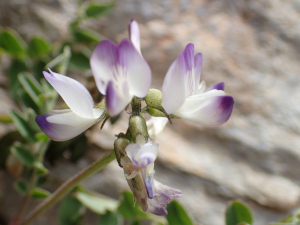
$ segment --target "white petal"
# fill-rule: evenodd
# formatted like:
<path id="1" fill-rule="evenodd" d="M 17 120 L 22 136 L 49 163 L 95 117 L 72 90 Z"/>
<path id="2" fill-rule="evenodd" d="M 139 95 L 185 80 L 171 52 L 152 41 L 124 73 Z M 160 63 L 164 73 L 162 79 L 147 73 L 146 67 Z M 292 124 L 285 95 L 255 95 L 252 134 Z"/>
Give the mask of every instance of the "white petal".
<path id="1" fill-rule="evenodd" d="M 179 54 L 181 55 L 173 62 L 168 71 L 166 75 L 163 83 L 162 90 L 163 100 L 162 105 L 166 112 L 169 114 L 173 113 L 175 111 L 183 105 L 186 98 L 185 81 L 185 63 L 183 54 Z"/>
<path id="2" fill-rule="evenodd" d="M 154 137 L 161 133 L 168 121 L 168 119 L 164 117 L 151 117 L 151 119 L 146 122 L 148 129 L 148 133 L 149 135 Z"/>
<path id="3" fill-rule="evenodd" d="M 154 162 L 157 157 L 158 153 L 158 145 L 157 143 L 149 142 L 147 143 L 141 147 L 139 156 L 140 160 L 147 160 L 147 162 L 145 166 L 152 162 Z"/>
<path id="4" fill-rule="evenodd" d="M 139 145 L 135 143 L 132 143 L 128 145 L 127 146 L 125 149 L 126 152 L 128 156 L 132 161 L 133 159 L 133 157 L 137 154 L 140 149 L 140 146 Z"/>
<path id="5" fill-rule="evenodd" d="M 127 83 L 128 81 L 129 90 L 133 95 L 141 98 L 146 96 L 150 87 L 151 83 L 151 71 L 149 66 L 143 57 L 138 52 L 130 41 L 125 39 L 120 43 L 118 47 L 119 51 L 119 55 L 118 62 L 126 77 Z"/>
<path id="6" fill-rule="evenodd" d="M 94 77 L 97 86 L 100 92 L 104 95 L 106 95 L 106 90 L 108 82 L 113 79 L 113 77 L 117 75 L 118 65 L 117 63 L 118 59 L 118 52 L 117 47 L 114 43 L 109 40 L 103 40 L 98 44 L 93 53 L 90 59 L 90 64 Z"/>
<path id="7" fill-rule="evenodd" d="M 38 124 L 43 132 L 53 140 L 58 141 L 63 141 L 68 140 L 80 134 L 93 125 L 97 122 L 97 118 L 87 118 L 78 116 L 75 112 L 69 111 L 70 112 L 65 112 L 53 114 L 46 114 L 37 116 L 36 119 L 37 124 Z"/>
<path id="8" fill-rule="evenodd" d="M 44 75 L 47 80 L 56 90 L 64 100 L 71 110 L 80 116 L 86 117 L 89 118 L 93 118 L 93 111 L 94 103 L 92 97 L 88 91 L 82 84 L 75 80 L 66 76 L 58 74 L 53 72 L 49 73 L 44 71 Z"/>
<path id="9" fill-rule="evenodd" d="M 186 103 L 178 110 L 174 114 L 182 118 L 201 125 L 212 126 L 217 126 L 222 124 L 226 122 L 229 118 L 232 112 L 234 102 L 232 96 L 222 96 L 208 97 L 208 98 L 201 96 L 192 96 L 186 99 Z M 211 90 L 217 92 L 222 92 L 224 91 Z M 203 95 L 207 93 L 201 94 Z"/>
<path id="10" fill-rule="evenodd" d="M 141 55 L 140 40 L 140 34 L 138 24 L 135 20 L 132 20 L 129 25 L 129 33 L 130 39 L 132 42 L 134 46 Z"/>
<path id="11" fill-rule="evenodd" d="M 205 91 L 206 87 L 206 85 L 205 81 L 202 81 L 199 86 L 198 89 L 197 95 L 198 93 L 198 95 L 203 93 Z"/>

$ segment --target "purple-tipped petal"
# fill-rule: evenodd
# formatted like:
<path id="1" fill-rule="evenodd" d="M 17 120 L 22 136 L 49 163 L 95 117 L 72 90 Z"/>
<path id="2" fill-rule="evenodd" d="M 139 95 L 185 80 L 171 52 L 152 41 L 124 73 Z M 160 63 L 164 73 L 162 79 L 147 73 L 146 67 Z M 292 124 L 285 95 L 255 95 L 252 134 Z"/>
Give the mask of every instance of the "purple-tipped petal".
<path id="1" fill-rule="evenodd" d="M 201 95 L 197 96 L 193 96 L 188 98 L 183 106 L 173 114 L 182 118 L 201 125 L 210 126 L 218 126 L 223 124 L 229 119 L 232 112 L 234 101 L 231 96 L 220 96 L 204 97 Z M 224 93 L 223 91 L 213 90 L 202 94 L 212 95 L 211 91 L 212 92 L 219 93 Z"/>
<path id="2" fill-rule="evenodd" d="M 106 95 L 106 91 L 108 82 L 113 79 L 115 79 L 118 75 L 118 49 L 117 47 L 112 41 L 108 40 L 103 40 L 98 44 L 93 53 L 90 59 L 90 64 L 96 83 L 97 86 L 100 92 L 104 95 Z"/>
<path id="3" fill-rule="evenodd" d="M 44 133 L 48 136 L 55 141 L 63 141 L 68 140 L 80 134 L 97 122 L 97 119 L 92 119 L 81 117 L 74 113 L 70 110 L 62 110 L 62 113 L 40 115 L 36 117 L 36 122 Z"/>
<path id="4" fill-rule="evenodd" d="M 135 20 L 131 20 L 129 24 L 129 37 L 134 46 L 141 55 L 140 40 L 140 34 L 138 24 Z"/>
<path id="5" fill-rule="evenodd" d="M 202 53 L 198 53 L 194 58 L 194 66 L 195 70 L 194 68 L 195 78 L 195 83 L 197 87 L 195 88 L 195 92 L 198 88 L 198 86 L 200 82 L 201 69 L 202 69 L 203 56 Z"/>
<path id="6" fill-rule="evenodd" d="M 52 85 L 64 100 L 71 110 L 77 114 L 84 117 L 93 118 L 93 111 L 94 103 L 92 97 L 88 91 L 82 84 L 75 80 L 66 76 L 58 74 L 53 72 L 49 73 L 44 71 L 43 73 L 48 82 Z"/>
<path id="7" fill-rule="evenodd" d="M 146 171 L 142 171 L 142 175 L 146 190 L 147 190 L 148 197 L 151 199 L 153 199 L 154 195 L 154 180 L 153 175 L 150 175 L 146 174 L 145 176 Z"/>
<path id="8" fill-rule="evenodd" d="M 168 71 L 165 77 L 162 88 L 162 92 L 163 98 L 162 105 L 165 110 L 168 114 L 170 114 L 174 112 L 184 104 L 186 97 L 185 76 L 185 60 L 183 54 L 181 53 L 177 59 L 173 62 Z"/>
<path id="9" fill-rule="evenodd" d="M 194 45 L 191 43 L 189 43 L 185 48 L 182 54 L 183 54 L 185 63 L 185 67 L 186 71 L 192 71 L 194 68 Z"/>
<path id="10" fill-rule="evenodd" d="M 126 105 L 130 102 L 132 97 L 131 97 L 125 94 L 127 93 L 118 92 L 117 88 L 113 82 L 111 81 L 108 82 L 106 93 L 106 104 L 107 110 L 110 116 L 116 116 L 120 113 L 121 113 L 124 108 L 125 110 Z"/>
<path id="11" fill-rule="evenodd" d="M 146 96 L 150 87 L 151 83 L 151 71 L 149 66 L 141 55 L 136 49 L 133 45 L 131 41 L 124 39 L 118 46 L 119 51 L 119 55 L 118 62 L 120 66 L 122 71 L 125 76 L 128 83 L 129 90 L 132 95 L 142 98 Z"/>
<path id="12" fill-rule="evenodd" d="M 211 90 L 215 90 L 213 89 L 218 90 L 223 90 L 224 91 L 225 90 L 225 86 L 224 82 L 220 82 L 220 83 L 214 85 L 207 89 L 206 92 L 210 91 Z"/>
<path id="13" fill-rule="evenodd" d="M 152 213 L 153 214 L 160 216 L 166 216 L 168 214 L 167 210 L 163 207 L 159 206 L 156 204 L 155 203 L 155 199 L 148 199 L 147 204 L 148 202 L 148 211 Z"/>

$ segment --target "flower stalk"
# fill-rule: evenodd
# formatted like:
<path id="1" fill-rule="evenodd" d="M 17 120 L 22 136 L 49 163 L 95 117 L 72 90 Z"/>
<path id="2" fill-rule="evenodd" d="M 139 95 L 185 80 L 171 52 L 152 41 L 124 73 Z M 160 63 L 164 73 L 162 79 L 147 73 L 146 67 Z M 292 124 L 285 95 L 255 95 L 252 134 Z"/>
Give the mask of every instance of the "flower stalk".
<path id="1" fill-rule="evenodd" d="M 48 198 L 42 202 L 19 224 L 22 225 L 27 225 L 29 224 L 36 218 L 45 211 L 56 203 L 62 198 L 66 195 L 76 186 L 83 180 L 97 172 L 115 159 L 115 154 L 113 150 L 112 152 L 105 156 L 101 159 L 95 162 L 81 172 L 77 174 L 68 180 L 62 185 Z"/>

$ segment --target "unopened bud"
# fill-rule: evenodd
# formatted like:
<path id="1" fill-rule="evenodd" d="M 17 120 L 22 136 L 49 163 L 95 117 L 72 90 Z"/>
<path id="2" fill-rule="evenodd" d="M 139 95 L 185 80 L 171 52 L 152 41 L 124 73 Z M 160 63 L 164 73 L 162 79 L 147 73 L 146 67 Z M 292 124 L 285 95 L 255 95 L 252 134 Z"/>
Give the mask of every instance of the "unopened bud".
<path id="1" fill-rule="evenodd" d="M 147 127 L 145 119 L 141 116 L 135 115 L 137 116 L 132 116 L 129 120 L 129 130 L 131 134 L 132 140 L 135 143 L 137 143 L 137 139 L 138 139 L 142 136 L 145 140 L 146 143 L 148 140 L 149 135 L 148 134 Z"/>
<path id="2" fill-rule="evenodd" d="M 156 117 L 167 117 L 166 114 L 159 110 L 152 108 L 148 107 L 147 111 L 151 116 Z"/>
<path id="3" fill-rule="evenodd" d="M 163 107 L 162 106 L 162 92 L 160 90 L 156 89 L 150 89 L 148 92 L 147 96 L 144 99 L 146 103 L 148 106 L 149 107 L 162 111 L 164 111 Z"/>
<path id="4" fill-rule="evenodd" d="M 114 149 L 116 157 L 117 160 L 120 167 L 124 167 L 121 164 L 121 159 L 125 157 L 125 156 L 127 157 L 126 151 L 125 150 L 126 146 L 130 143 L 128 139 L 126 139 L 124 134 L 121 133 L 117 139 L 115 140 L 114 145 Z"/>

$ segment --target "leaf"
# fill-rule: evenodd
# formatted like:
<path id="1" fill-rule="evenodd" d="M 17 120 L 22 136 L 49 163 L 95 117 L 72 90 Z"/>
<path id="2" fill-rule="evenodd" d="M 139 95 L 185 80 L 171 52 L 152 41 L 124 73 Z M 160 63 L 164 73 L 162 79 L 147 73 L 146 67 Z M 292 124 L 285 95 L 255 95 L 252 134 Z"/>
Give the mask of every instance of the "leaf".
<path id="1" fill-rule="evenodd" d="M 102 36 L 98 33 L 94 31 L 87 28 L 75 28 L 72 33 L 73 33 L 74 38 L 79 42 L 92 42 L 97 43 L 101 41 L 102 40 Z"/>
<path id="2" fill-rule="evenodd" d="M 70 62 L 70 66 L 72 66 L 76 68 L 83 69 L 85 70 L 90 69 L 90 65 L 89 58 L 85 53 L 81 52 L 73 52 L 71 56 Z"/>
<path id="3" fill-rule="evenodd" d="M 95 17 L 102 16 L 108 13 L 112 10 L 115 5 L 115 3 L 104 4 L 90 3 L 86 5 L 85 10 L 85 15 L 88 17 Z"/>
<path id="4" fill-rule="evenodd" d="M 13 110 L 10 114 L 17 128 L 21 135 L 29 141 L 32 142 L 36 142 L 36 139 L 34 135 L 35 133 L 29 125 L 25 118 L 21 116 L 21 115 L 14 111 Z"/>
<path id="5" fill-rule="evenodd" d="M 128 191 L 123 191 L 125 192 L 122 192 L 123 199 L 120 204 L 118 208 L 118 210 L 122 216 L 126 219 L 138 220 L 146 218 L 148 218 L 148 217 L 147 213 L 143 212 L 140 207 L 137 201 L 135 206 L 134 208 L 133 195 L 132 193 Z"/>
<path id="6" fill-rule="evenodd" d="M 120 224 L 118 222 L 118 217 L 116 213 L 110 211 L 106 211 L 106 213 L 100 217 L 99 224 L 100 225 L 116 225 Z"/>
<path id="7" fill-rule="evenodd" d="M 28 69 L 27 63 L 25 60 L 19 59 L 14 59 L 10 65 L 8 70 L 9 80 L 9 87 L 11 95 L 15 98 L 16 98 L 16 94 L 17 90 L 21 87 L 21 85 L 18 79 L 18 74 L 21 72 L 27 71 Z"/>
<path id="8" fill-rule="evenodd" d="M 183 225 L 181 224 L 188 225 L 193 225 L 193 223 L 183 207 L 182 207 L 180 203 L 174 200 L 170 202 L 170 203 L 167 207 L 168 214 L 166 217 L 169 224 L 170 225 Z"/>
<path id="9" fill-rule="evenodd" d="M 72 196 L 68 196 L 61 204 L 59 210 L 59 216 L 60 224 L 63 225 L 78 225 L 80 221 L 84 214 L 84 207 L 76 198 Z"/>
<path id="10" fill-rule="evenodd" d="M 11 154 L 10 153 L 6 159 L 5 166 L 6 164 L 6 169 L 9 173 L 9 174 L 15 178 L 20 177 L 22 173 L 23 168 L 23 164 L 22 163 L 15 155 Z"/>
<path id="11" fill-rule="evenodd" d="M 34 164 L 35 158 L 32 152 L 23 146 L 19 143 L 18 143 L 13 146 L 12 146 L 11 150 L 12 154 L 13 154 L 25 165 L 29 167 L 32 167 Z"/>
<path id="12" fill-rule="evenodd" d="M 24 88 L 30 96 L 35 103 L 38 104 L 39 102 L 39 95 L 43 94 L 42 93 L 42 88 L 40 84 L 38 82 L 31 74 L 27 73 L 22 73 L 18 75 L 18 78 L 20 82 Z"/>
<path id="13" fill-rule="evenodd" d="M 48 169 L 44 167 L 44 165 L 38 162 L 36 162 L 35 161 L 34 166 L 37 172 L 37 175 L 41 176 L 42 175 L 46 175 L 48 173 Z"/>
<path id="14" fill-rule="evenodd" d="M 35 112 L 39 114 L 39 107 L 37 103 L 35 103 L 28 93 L 23 89 L 19 89 L 17 92 L 17 99 L 21 105 L 23 111 L 26 111 L 28 107 L 29 108 L 33 109 Z"/>
<path id="15" fill-rule="evenodd" d="M 47 198 L 52 194 L 48 191 L 40 188 L 35 188 L 31 190 L 30 193 L 31 197 L 32 197 L 36 199 L 40 199 Z"/>
<path id="16" fill-rule="evenodd" d="M 29 43 L 28 50 L 28 55 L 31 57 L 40 57 L 50 52 L 51 48 L 51 47 L 47 41 L 39 37 L 35 36 L 36 37 L 33 37 Z"/>
<path id="17" fill-rule="evenodd" d="M 19 56 L 24 54 L 25 52 L 24 48 L 25 44 L 21 37 L 20 36 L 17 32 L 10 28 L 6 29 L 0 34 L 0 47 L 1 47 L 8 53 L 14 56 Z"/>
<path id="18" fill-rule="evenodd" d="M 25 181 L 21 179 L 17 179 L 14 183 L 13 186 L 16 191 L 20 194 L 23 195 L 27 192 L 27 185 Z"/>
<path id="19" fill-rule="evenodd" d="M 33 109 L 29 108 L 27 108 L 26 113 L 27 118 L 27 122 L 28 122 L 30 127 L 35 133 L 40 132 L 41 132 L 41 130 L 39 126 L 38 125 L 35 120 L 37 115 L 35 111 Z"/>
<path id="20" fill-rule="evenodd" d="M 46 64 L 47 64 L 44 60 L 40 59 L 39 59 L 35 61 L 33 65 L 32 70 L 33 75 L 37 80 L 38 81 L 40 82 L 44 77 L 43 75 L 43 71 L 47 70 L 46 69 Z"/>
<path id="21" fill-rule="evenodd" d="M 237 225 L 237 224 L 245 222 L 246 223 L 252 225 L 253 221 L 252 215 L 251 212 L 246 205 L 238 201 L 232 201 L 228 206 L 226 210 L 226 225 Z"/>
<path id="22" fill-rule="evenodd" d="M 12 144 L 16 141 L 21 141 L 22 138 L 20 134 L 17 130 L 12 131 L 8 132 L 7 133 L 3 135 L 0 139 L 0 168 L 4 168 L 6 166 L 7 158 L 11 153 L 10 152 L 10 148 Z"/>
<path id="23" fill-rule="evenodd" d="M 12 118 L 7 114 L 2 114 L 4 115 L 0 115 L 0 123 L 4 123 L 4 124 L 8 123 L 8 124 L 13 122 Z"/>
<path id="24" fill-rule="evenodd" d="M 91 192 L 84 192 L 80 191 L 80 192 L 75 193 L 75 197 L 85 206 L 96 213 L 101 215 L 105 214 L 106 210 L 115 211 L 118 207 L 118 201 L 105 196 L 101 195 L 97 193 Z"/>

